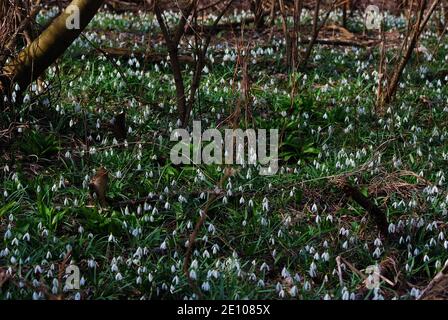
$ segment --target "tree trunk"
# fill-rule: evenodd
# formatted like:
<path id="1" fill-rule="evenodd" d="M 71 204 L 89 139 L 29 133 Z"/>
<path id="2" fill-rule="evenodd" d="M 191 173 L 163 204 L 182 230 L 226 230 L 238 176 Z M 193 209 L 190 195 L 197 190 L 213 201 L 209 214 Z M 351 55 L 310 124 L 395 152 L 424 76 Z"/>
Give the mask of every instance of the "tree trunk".
<path id="1" fill-rule="evenodd" d="M 44 71 L 56 61 L 74 41 L 81 33 L 89 23 L 102 5 L 105 0 L 73 0 L 70 5 L 79 8 L 79 28 L 71 29 L 67 28 L 66 22 L 71 18 L 71 12 L 67 9 L 59 16 L 44 30 L 40 36 L 24 49 L 8 64 L 3 68 L 0 80 L 0 93 L 7 93 L 13 84 L 18 84 L 23 91 L 28 85 L 38 78 Z"/>
<path id="2" fill-rule="evenodd" d="M 264 28 L 265 24 L 265 19 L 266 13 L 264 12 L 263 5 L 263 0 L 253 0 L 251 3 L 251 9 L 255 17 L 255 23 L 256 29 L 260 31 Z"/>
<path id="3" fill-rule="evenodd" d="M 404 41 L 406 41 L 403 46 L 404 50 L 404 53 L 390 75 L 386 91 L 380 98 L 377 109 L 380 113 L 383 113 L 386 107 L 394 98 L 396 94 L 401 77 L 411 57 L 421 35 L 428 22 L 441 0 L 435 0 L 427 10 L 428 0 L 421 0 L 417 13 L 416 23 L 412 27 L 411 32 L 409 37 L 405 37 Z"/>

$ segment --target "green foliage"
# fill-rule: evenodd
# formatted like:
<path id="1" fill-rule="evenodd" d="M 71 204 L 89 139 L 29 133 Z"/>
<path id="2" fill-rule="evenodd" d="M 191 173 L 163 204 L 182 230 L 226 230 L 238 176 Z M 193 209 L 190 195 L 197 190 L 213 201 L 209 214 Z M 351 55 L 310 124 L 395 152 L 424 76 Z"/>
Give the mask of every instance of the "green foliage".
<path id="1" fill-rule="evenodd" d="M 367 290 L 360 275 L 347 266 L 340 278 L 335 257 L 341 256 L 359 270 L 392 259 L 395 270 L 388 277 L 423 288 L 434 276 L 448 258 L 445 226 L 447 189 L 444 173 L 448 155 L 446 104 L 448 94 L 441 61 L 445 61 L 448 46 L 429 34 L 421 40 L 434 53 L 433 60 L 413 59 L 405 72 L 397 100 L 381 119 L 374 113 L 378 49 L 316 47 L 309 69 L 303 74 L 281 75 L 284 58 L 282 45 L 267 44 L 272 53 L 253 54 L 250 66 L 252 101 L 241 112 L 238 124 L 242 128 L 278 128 L 281 139 L 279 154 L 280 170 L 275 176 L 260 176 L 256 166 L 233 166 L 232 176 L 218 187 L 225 166 L 210 165 L 173 166 L 169 160 L 171 130 L 177 128 L 176 97 L 168 61 L 136 66 L 131 56 L 115 60 L 100 58 L 84 38 L 74 44 L 60 62 L 61 92 L 44 110 L 49 113 L 47 126 L 25 130 L 13 147 L 22 158 L 8 153 L 0 159 L 9 165 L 0 164 L 0 251 L 9 248 L 0 263 L 31 282 L 35 280 L 52 290 L 51 265 L 58 266 L 69 250 L 87 283 L 79 291 L 85 299 L 173 299 L 196 298 L 183 270 L 186 247 L 201 213 L 207 208 L 207 218 L 199 230 L 188 271 L 197 273 L 195 282 L 207 299 L 300 299 L 347 298 L 346 291 L 362 299 L 380 298 Z M 216 60 L 210 72 L 206 72 L 192 113 L 195 120 L 202 120 L 203 127 L 225 129 L 242 98 L 237 85 L 240 77 L 236 61 L 220 62 L 227 48 L 219 42 L 211 51 Z M 113 32 L 158 30 L 152 18 L 126 15 L 100 14 L 87 35 L 98 47 L 133 45 L 140 51 L 148 45 L 127 32 L 115 37 Z M 345 196 L 334 182 L 349 175 L 364 194 L 384 209 L 396 230 L 391 241 L 377 243 L 378 230 L 367 212 Z M 101 165 L 109 171 L 108 206 L 100 209 L 91 198 L 88 187 L 91 178 Z M 126 109 L 127 142 L 116 142 L 108 127 L 113 114 Z M 382 283 L 380 293 L 384 298 L 412 299 L 411 287 Z M 37 289 L 9 286 L 0 293 L 0 298 L 31 298 Z M 26 108 L 33 123 L 45 113 L 31 102 Z M 349 23 L 350 30 L 361 30 L 362 20 Z M 76 292 L 64 292 L 64 298 L 74 299 Z M 190 75 L 191 67 L 184 66 L 184 76 Z M 39 275 L 34 272 L 37 265 L 44 270 Z M 255 43 L 254 52 L 266 47 Z M 32 162 L 30 158 L 52 160 Z M 230 45 L 228 56 L 234 54 Z M 208 203 L 214 193 L 216 200 Z"/>
<path id="2" fill-rule="evenodd" d="M 38 160 L 42 158 L 49 158 L 57 154 L 60 150 L 60 146 L 58 138 L 52 133 L 45 133 L 35 130 L 26 130 L 22 137 L 17 143 L 16 147 L 28 157 L 34 157 Z"/>

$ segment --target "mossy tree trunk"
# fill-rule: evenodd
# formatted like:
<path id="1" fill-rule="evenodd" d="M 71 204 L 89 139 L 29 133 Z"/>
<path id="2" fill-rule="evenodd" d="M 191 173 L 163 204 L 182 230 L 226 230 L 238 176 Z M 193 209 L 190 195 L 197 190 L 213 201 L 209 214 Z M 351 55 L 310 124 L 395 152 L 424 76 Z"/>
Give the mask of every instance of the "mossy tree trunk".
<path id="1" fill-rule="evenodd" d="M 48 67 L 52 65 L 79 36 L 92 19 L 104 2 L 104 0 L 73 0 L 70 4 L 37 38 L 6 65 L 1 72 L 0 85 L 0 94 L 7 94 L 11 91 L 11 87 L 18 83 L 22 91 L 26 88 L 44 72 Z M 70 20 L 73 12 L 68 8 L 77 8 L 79 13 L 79 28 L 67 28 L 67 21 Z"/>

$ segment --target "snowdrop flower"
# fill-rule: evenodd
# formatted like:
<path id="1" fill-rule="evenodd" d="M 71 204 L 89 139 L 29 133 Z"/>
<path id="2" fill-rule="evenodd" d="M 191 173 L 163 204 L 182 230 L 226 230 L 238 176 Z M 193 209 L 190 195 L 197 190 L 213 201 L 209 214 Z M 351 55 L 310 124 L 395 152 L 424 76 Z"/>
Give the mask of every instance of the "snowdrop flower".
<path id="1" fill-rule="evenodd" d="M 260 271 L 269 271 L 270 269 L 268 265 L 264 262 L 263 263 L 260 267 Z"/>
<path id="2" fill-rule="evenodd" d="M 90 268 L 94 268 L 96 267 L 96 263 L 95 260 L 91 259 L 89 259 L 88 262 L 88 267 Z"/>
<path id="3" fill-rule="evenodd" d="M 290 274 L 287 270 L 285 266 L 282 270 L 281 274 L 283 278 L 289 278 L 290 276 Z"/>
<path id="4" fill-rule="evenodd" d="M 40 266 L 38 265 L 37 265 L 34 270 L 35 275 L 36 274 L 38 274 L 42 273 L 42 270 Z"/>
<path id="5" fill-rule="evenodd" d="M 219 245 L 215 244 L 212 246 L 212 252 L 215 256 L 216 255 L 220 248 L 219 249 Z"/>
<path id="6" fill-rule="evenodd" d="M 381 250 L 378 246 L 373 253 L 373 257 L 378 258 L 381 256 Z"/>
<path id="7" fill-rule="evenodd" d="M 262 203 L 262 209 L 267 212 L 268 210 L 269 212 L 269 202 L 267 198 L 265 197 L 264 196 Z"/>
<path id="8" fill-rule="evenodd" d="M 316 274 L 317 267 L 315 263 L 313 261 L 310 266 L 309 273 L 310 277 L 314 278 L 315 276 L 316 278 L 317 272 Z"/>
<path id="9" fill-rule="evenodd" d="M 412 287 L 410 294 L 412 297 L 417 298 L 419 297 L 421 293 L 419 289 L 413 288 Z"/>
<path id="10" fill-rule="evenodd" d="M 303 287 L 303 288 L 305 291 L 309 291 L 311 289 L 311 285 L 309 281 L 305 281 Z"/>
<path id="11" fill-rule="evenodd" d="M 121 273 L 117 273 L 115 277 L 116 282 L 117 281 L 121 281 L 123 279 L 123 275 L 122 277 Z"/>
<path id="12" fill-rule="evenodd" d="M 203 283 L 201 287 L 203 291 L 209 291 L 210 289 L 210 285 L 208 281 L 207 281 Z"/>
<path id="13" fill-rule="evenodd" d="M 115 238 L 111 233 L 108 238 L 108 242 L 110 243 L 111 242 L 115 242 Z"/>
<path id="14" fill-rule="evenodd" d="M 30 236 L 28 232 L 27 233 L 26 232 L 22 238 L 24 240 L 28 242 L 30 241 Z"/>
<path id="15" fill-rule="evenodd" d="M 390 223 L 388 227 L 388 232 L 392 234 L 395 233 L 396 228 L 395 225 L 396 224 Z"/>
<path id="16" fill-rule="evenodd" d="M 111 267 L 111 272 L 118 272 L 119 271 L 118 267 L 114 262 Z"/>
<path id="17" fill-rule="evenodd" d="M 377 247 L 382 246 L 382 243 L 380 239 L 378 238 L 376 238 L 374 242 L 374 245 Z"/>
<path id="18" fill-rule="evenodd" d="M 279 295 L 280 298 L 284 298 L 285 296 L 285 292 L 282 288 L 282 290 L 280 290 Z"/>

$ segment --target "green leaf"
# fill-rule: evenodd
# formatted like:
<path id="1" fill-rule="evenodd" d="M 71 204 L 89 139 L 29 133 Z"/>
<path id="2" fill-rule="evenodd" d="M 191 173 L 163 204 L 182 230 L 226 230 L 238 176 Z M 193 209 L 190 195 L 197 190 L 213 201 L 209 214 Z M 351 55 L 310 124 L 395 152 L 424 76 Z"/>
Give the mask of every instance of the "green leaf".
<path id="1" fill-rule="evenodd" d="M 16 203 L 17 202 L 13 201 L 0 208 L 0 217 L 2 217 L 4 215 L 11 209 L 15 206 Z"/>
<path id="2" fill-rule="evenodd" d="M 312 154 L 316 155 L 319 154 L 320 150 L 316 148 L 313 147 L 309 147 L 303 150 L 304 155 L 305 154 Z"/>
<path id="3" fill-rule="evenodd" d="M 360 190 L 362 194 L 366 197 L 368 197 L 368 188 L 366 187 L 362 187 L 364 188 L 360 188 L 362 189 Z"/>
<path id="4" fill-rule="evenodd" d="M 415 160 L 413 156 L 412 157 L 412 153 L 409 153 L 409 157 L 412 165 L 413 164 L 415 163 Z"/>

